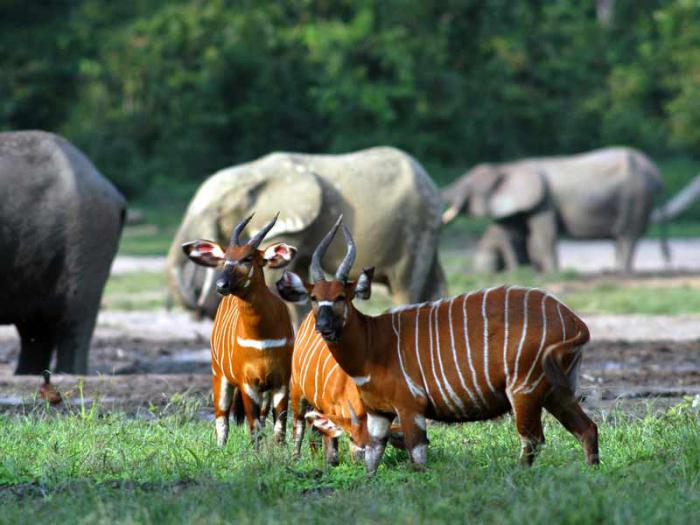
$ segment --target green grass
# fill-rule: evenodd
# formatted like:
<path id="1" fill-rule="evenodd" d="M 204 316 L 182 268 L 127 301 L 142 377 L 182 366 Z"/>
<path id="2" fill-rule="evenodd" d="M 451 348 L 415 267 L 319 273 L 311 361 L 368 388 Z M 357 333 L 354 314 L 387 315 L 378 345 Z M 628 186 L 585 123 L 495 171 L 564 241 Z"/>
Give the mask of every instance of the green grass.
<path id="1" fill-rule="evenodd" d="M 329 469 L 307 451 L 299 462 L 292 461 L 288 449 L 265 442 L 257 454 L 251 449 L 245 430 L 236 427 L 225 450 L 218 450 L 214 444 L 212 424 L 197 419 L 196 412 L 203 400 L 181 399 L 150 421 L 90 410 L 56 417 L 39 410 L 24 416 L 0 416 L 0 498 L 2 523 L 329 523 L 427 522 L 534 523 L 695 523 L 700 502 L 700 413 L 688 403 L 659 417 L 632 418 L 613 412 L 599 422 L 602 464 L 599 468 L 586 468 L 579 444 L 552 418 L 545 417 L 546 445 L 531 470 L 517 466 L 518 439 L 510 417 L 494 422 L 430 427 L 429 469 L 424 473 L 412 472 L 405 451 L 389 450 L 375 478 L 368 480 L 361 465 L 350 462 L 344 447 L 341 467 Z"/>
<path id="2" fill-rule="evenodd" d="M 175 231 L 175 227 L 160 227 L 144 228 L 127 226 L 121 238 L 118 255 L 147 256 L 165 256 L 170 248 Z"/>
<path id="3" fill-rule="evenodd" d="M 102 307 L 110 310 L 145 310 L 160 309 L 165 307 L 167 292 L 166 280 L 163 272 L 134 272 L 120 275 L 114 275 L 109 278 L 103 296 Z"/>
<path id="4" fill-rule="evenodd" d="M 620 314 L 631 313 L 638 314 L 661 315 L 700 314 L 700 291 L 696 288 L 689 286 L 650 287 L 640 286 L 631 286 L 625 287 L 609 283 L 603 283 L 588 290 L 559 294 L 560 298 L 575 310 L 579 312 Z"/>
<path id="5" fill-rule="evenodd" d="M 674 285 L 662 286 L 657 282 L 647 285 L 641 280 L 632 285 L 621 282 L 607 281 L 580 286 L 587 279 L 573 272 L 565 272 L 544 276 L 526 268 L 511 273 L 491 274 L 474 274 L 458 270 L 459 262 L 449 263 L 449 257 L 444 266 L 448 272 L 448 287 L 450 295 L 457 295 L 468 291 L 508 284 L 558 290 L 554 293 L 563 301 L 580 313 L 639 314 L 679 315 L 686 314 L 700 314 L 700 290 L 696 287 L 685 285 Z M 102 302 L 104 308 L 110 310 L 149 310 L 162 309 L 166 307 L 167 289 L 165 277 L 162 272 L 136 272 L 109 277 Z M 356 301 L 356 306 L 366 314 L 376 315 L 394 306 L 390 297 L 382 287 L 377 286 L 369 302 Z"/>

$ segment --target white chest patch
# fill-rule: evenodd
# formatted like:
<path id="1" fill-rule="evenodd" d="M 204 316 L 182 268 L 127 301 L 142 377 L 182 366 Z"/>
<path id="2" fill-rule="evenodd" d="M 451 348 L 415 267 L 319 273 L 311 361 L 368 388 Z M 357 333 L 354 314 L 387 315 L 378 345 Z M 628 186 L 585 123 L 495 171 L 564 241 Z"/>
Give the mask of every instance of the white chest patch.
<path id="1" fill-rule="evenodd" d="M 366 376 L 352 377 L 352 379 L 355 383 L 358 386 L 362 386 L 368 383 L 370 383 L 369 382 L 371 378 L 371 374 Z"/>
<path id="2" fill-rule="evenodd" d="M 238 345 L 243 347 L 254 348 L 261 351 L 266 349 L 282 347 L 288 344 L 288 338 L 276 339 L 267 339 L 263 340 L 247 339 L 241 337 L 237 337 L 237 341 Z"/>

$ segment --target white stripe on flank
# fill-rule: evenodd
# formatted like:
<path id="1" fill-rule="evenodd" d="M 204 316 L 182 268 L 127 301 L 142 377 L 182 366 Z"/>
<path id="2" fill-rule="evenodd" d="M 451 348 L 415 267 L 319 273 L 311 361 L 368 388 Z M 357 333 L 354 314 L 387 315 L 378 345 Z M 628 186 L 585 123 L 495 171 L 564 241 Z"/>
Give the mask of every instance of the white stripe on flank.
<path id="1" fill-rule="evenodd" d="M 431 394 L 428 386 L 420 357 L 421 354 L 420 349 L 421 349 L 419 339 L 420 313 L 420 309 L 416 309 L 415 328 L 415 349 L 416 359 L 418 364 L 422 382 L 426 393 L 432 405 L 435 407 L 437 406 L 434 399 Z"/>
<path id="2" fill-rule="evenodd" d="M 546 300 L 550 297 L 546 294 L 543 294 L 541 303 L 542 323 L 542 332 L 539 349 L 534 359 L 531 364 L 527 374 L 521 382 L 520 386 L 513 390 L 515 394 L 525 388 L 536 366 L 540 361 L 542 352 L 543 352 L 547 334 L 547 325 L 546 304 Z"/>
<path id="3" fill-rule="evenodd" d="M 562 328 L 562 341 L 555 345 L 550 345 L 548 352 L 561 345 L 570 342 L 566 338 L 566 328 L 564 319 L 561 313 L 561 304 L 557 300 L 552 297 L 553 300 L 557 301 L 557 308 L 559 315 L 560 321 Z M 540 375 L 536 381 L 526 390 L 524 388 L 524 384 L 522 388 L 525 393 L 532 393 L 539 384 L 545 376 L 544 370 Z M 575 352 L 581 349 L 579 349 L 573 351 Z"/>
<path id="4" fill-rule="evenodd" d="M 288 338 L 274 339 L 266 339 L 262 340 L 246 339 L 239 336 L 238 335 L 237 340 L 238 345 L 240 346 L 257 349 L 258 350 L 264 350 L 272 348 L 277 348 L 282 347 L 288 344 Z"/>
<path id="5" fill-rule="evenodd" d="M 482 306 L 481 310 L 483 325 L 483 365 L 486 382 L 492 393 L 496 393 L 495 389 L 491 383 L 489 365 L 489 345 L 488 322 L 488 317 L 486 314 L 486 305 L 488 293 L 494 289 L 488 289 L 483 292 Z"/>
<path id="6" fill-rule="evenodd" d="M 335 363 L 334 364 L 326 375 L 323 385 L 322 390 L 322 398 L 325 398 L 325 392 L 326 386 L 330 378 L 333 374 L 338 368 L 339 364 Z"/>
<path id="7" fill-rule="evenodd" d="M 509 306 L 508 301 L 510 289 L 508 286 L 505 291 L 504 308 L 504 333 L 503 356 L 503 360 L 506 384 L 509 384 L 510 380 L 510 374 L 509 370 L 507 357 L 508 349 L 509 327 Z"/>
<path id="8" fill-rule="evenodd" d="M 441 355 L 440 342 L 440 333 L 438 324 L 440 311 L 438 307 L 435 317 L 435 329 L 436 351 L 438 358 L 438 362 L 445 387 L 453 403 L 459 409 L 458 411 L 461 415 L 465 415 L 465 408 L 462 401 L 454 391 L 446 376 Z M 448 312 L 451 307 L 453 299 L 448 303 Z"/>
<path id="9" fill-rule="evenodd" d="M 292 381 L 297 382 L 298 380 L 298 369 L 300 365 L 300 360 L 303 354 L 303 352 L 306 346 L 306 341 L 305 341 L 308 330 L 310 317 L 307 317 L 300 327 L 295 340 L 292 362 Z"/>
<path id="10" fill-rule="evenodd" d="M 325 368 L 332 354 L 327 350 L 327 354 L 322 364 L 317 364 L 316 371 L 316 376 L 314 384 L 315 388 L 314 397 L 314 405 L 318 407 L 318 395 L 320 389 L 316 386 L 318 381 L 319 373 L 321 370 L 325 370 Z M 325 397 L 325 386 L 328 378 L 331 374 L 327 374 L 323 383 L 323 390 L 321 394 L 321 398 Z"/>
<path id="11" fill-rule="evenodd" d="M 425 397 L 425 392 L 415 384 L 406 371 L 403 360 L 401 348 L 401 318 L 400 314 L 392 314 L 392 327 L 397 339 L 397 353 L 400 366 L 405 381 L 411 394 L 416 398 L 421 397 Z M 398 319 L 397 323 L 394 322 Z M 396 328 L 398 323 L 398 329 Z"/>
<path id="12" fill-rule="evenodd" d="M 435 365 L 434 355 L 435 351 L 433 341 L 433 326 L 432 317 L 433 313 L 439 304 L 439 302 L 431 303 L 431 307 L 429 311 L 428 322 L 429 338 L 431 367 L 434 379 L 444 404 L 450 412 L 456 412 L 455 408 L 448 399 L 438 377 Z M 435 336 L 436 342 L 439 347 L 438 335 L 436 332 Z"/>
<path id="13" fill-rule="evenodd" d="M 313 327 L 313 318 L 309 316 L 304 326 L 304 332 L 303 339 L 300 340 L 294 353 L 297 362 L 297 366 L 293 368 L 297 378 L 297 381 L 300 385 L 301 377 L 301 373 L 303 369 L 303 365 L 310 349 L 310 346 L 314 336 Z M 302 389 L 303 391 L 303 384 Z"/>
<path id="14" fill-rule="evenodd" d="M 308 375 L 315 358 L 316 354 L 320 351 L 324 343 L 323 339 L 319 336 L 316 336 L 316 340 L 314 345 L 309 347 L 306 361 L 303 369 L 302 380 L 302 384 L 304 389 L 306 389 Z"/>
<path id="15" fill-rule="evenodd" d="M 524 296 L 523 307 L 523 329 L 517 351 L 515 360 L 515 364 L 513 378 L 513 382 L 517 381 L 518 375 L 519 363 L 524 342 L 526 337 L 528 326 L 528 317 L 527 302 L 529 295 L 532 290 L 528 289 Z M 508 385 L 509 387 L 512 385 Z"/>
<path id="16" fill-rule="evenodd" d="M 467 386 L 461 371 L 461 368 L 458 362 L 454 334 L 452 315 L 452 308 L 455 298 L 452 298 L 449 303 L 448 312 L 448 322 L 450 335 L 451 347 L 455 369 L 456 369 L 462 388 L 466 391 L 473 403 L 478 404 L 478 401 L 472 391 Z"/>
<path id="17" fill-rule="evenodd" d="M 477 381 L 476 371 L 473 364 L 471 354 L 471 349 L 469 340 L 468 327 L 467 304 L 469 297 L 472 295 L 472 291 L 464 298 L 463 309 L 463 325 L 465 341 L 465 348 L 472 377 L 472 381 L 478 395 L 484 406 L 488 406 Z"/>

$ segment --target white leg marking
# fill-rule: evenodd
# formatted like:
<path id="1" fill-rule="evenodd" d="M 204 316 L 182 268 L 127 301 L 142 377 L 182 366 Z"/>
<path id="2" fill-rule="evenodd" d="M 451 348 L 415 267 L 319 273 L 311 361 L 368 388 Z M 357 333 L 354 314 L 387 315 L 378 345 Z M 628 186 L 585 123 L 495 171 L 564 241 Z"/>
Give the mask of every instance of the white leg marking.
<path id="1" fill-rule="evenodd" d="M 226 443 L 228 437 L 229 425 L 228 416 L 220 416 L 216 418 L 215 423 L 216 434 L 217 440 L 217 445 L 222 448 Z"/>
<path id="2" fill-rule="evenodd" d="M 233 389 L 233 385 L 228 382 L 225 377 L 222 376 L 220 381 L 219 398 L 219 410 L 226 412 L 228 412 L 231 406 Z"/>
<path id="3" fill-rule="evenodd" d="M 385 438 L 388 433 L 390 425 L 390 421 L 388 418 L 368 413 L 367 418 L 368 432 L 371 437 L 377 439 L 381 439 Z"/>
<path id="4" fill-rule="evenodd" d="M 484 396 L 478 383 L 475 367 L 474 367 L 471 355 L 471 350 L 469 338 L 468 326 L 467 303 L 472 293 L 470 293 L 464 298 L 463 309 L 463 325 L 467 358 L 471 373 L 473 384 L 485 408 L 487 404 Z"/>
<path id="5" fill-rule="evenodd" d="M 418 426 L 421 430 L 425 431 L 426 429 L 426 418 L 422 415 L 419 414 L 414 417 L 414 421 L 417 427 Z"/>
<path id="6" fill-rule="evenodd" d="M 305 420 L 303 419 L 299 419 L 295 421 L 294 425 L 294 429 L 295 437 L 298 439 L 301 434 L 304 430 Z"/>
<path id="7" fill-rule="evenodd" d="M 492 393 L 496 393 L 495 389 L 492 384 L 490 377 L 489 358 L 489 344 L 488 321 L 488 317 L 486 313 L 487 296 L 492 289 L 488 289 L 484 291 L 481 310 L 483 325 L 483 365 L 486 382 Z"/>
<path id="8" fill-rule="evenodd" d="M 397 353 L 400 366 L 405 381 L 411 394 L 416 398 L 425 397 L 425 392 L 415 384 L 406 371 L 403 360 L 401 348 L 401 315 L 400 314 L 392 314 L 392 325 L 397 341 Z M 396 319 L 397 324 L 394 323 Z"/>
<path id="9" fill-rule="evenodd" d="M 412 448 L 410 452 L 412 461 L 419 465 L 425 465 L 427 462 L 427 444 L 423 443 Z"/>
<path id="10" fill-rule="evenodd" d="M 452 308 L 455 298 L 452 298 L 449 304 L 448 313 L 448 320 L 452 353 L 455 370 L 457 371 L 460 383 L 462 387 L 467 393 L 474 404 L 478 404 L 478 401 L 472 391 L 467 386 L 461 371 L 461 367 L 459 365 L 456 350 L 452 313 Z"/>
<path id="11" fill-rule="evenodd" d="M 261 405 L 262 398 L 257 388 L 255 388 L 248 384 L 244 384 L 244 389 L 249 398 L 253 401 L 258 405 Z"/>
<path id="12" fill-rule="evenodd" d="M 370 382 L 371 378 L 371 375 L 366 376 L 350 377 L 357 386 L 362 386 Z"/>
<path id="13" fill-rule="evenodd" d="M 272 398 L 273 407 L 277 407 L 282 401 L 286 395 L 287 393 L 287 387 L 283 386 L 275 392 Z"/>

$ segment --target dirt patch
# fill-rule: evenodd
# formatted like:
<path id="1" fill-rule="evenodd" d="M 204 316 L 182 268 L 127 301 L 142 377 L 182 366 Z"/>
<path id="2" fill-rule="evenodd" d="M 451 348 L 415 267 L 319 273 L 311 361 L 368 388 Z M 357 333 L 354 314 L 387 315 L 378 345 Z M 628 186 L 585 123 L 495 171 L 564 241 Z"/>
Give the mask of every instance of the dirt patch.
<path id="1" fill-rule="evenodd" d="M 189 340 L 179 340 L 166 342 L 122 337 L 95 340 L 90 358 L 95 374 L 84 378 L 68 375 L 55 375 L 52 380 L 68 399 L 61 410 L 73 410 L 77 407 L 98 403 L 105 409 L 118 409 L 146 417 L 153 408 L 163 408 L 184 397 L 198 397 L 204 407 L 208 406 L 211 385 L 209 349 L 204 342 Z M 700 396 L 700 341 L 602 341 L 593 341 L 586 347 L 579 388 L 585 399 L 585 405 L 593 409 L 605 409 L 615 404 L 632 409 L 651 401 L 662 407 L 675 403 L 685 396 Z M 42 379 L 36 377 L 19 377 L 11 375 L 17 356 L 18 344 L 0 340 L 0 411 L 23 412 L 44 405 L 36 395 Z M 202 411 L 203 417 L 210 417 L 206 409 Z"/>

